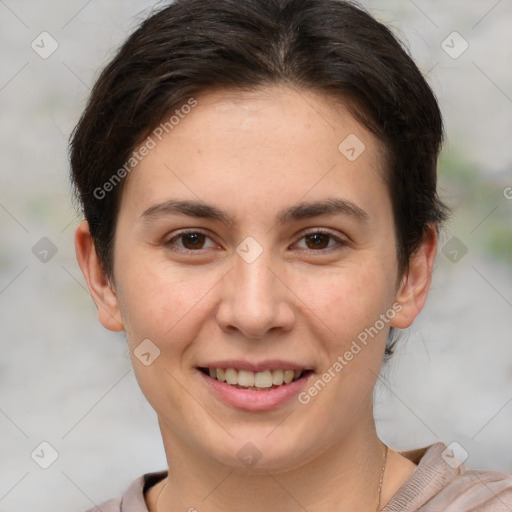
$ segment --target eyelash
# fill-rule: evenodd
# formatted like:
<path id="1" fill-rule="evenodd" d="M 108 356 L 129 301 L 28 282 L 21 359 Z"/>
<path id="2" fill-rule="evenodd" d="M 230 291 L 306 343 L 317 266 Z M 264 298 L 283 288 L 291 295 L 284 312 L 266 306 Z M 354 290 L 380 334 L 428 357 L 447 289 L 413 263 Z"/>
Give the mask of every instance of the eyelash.
<path id="1" fill-rule="evenodd" d="M 302 240 L 308 236 L 319 234 L 325 235 L 329 237 L 329 243 L 332 239 L 337 245 L 321 249 L 311 249 L 307 248 L 303 249 L 309 253 L 326 253 L 343 247 L 349 244 L 347 241 L 339 237 L 324 229 L 316 228 L 303 233 L 299 240 Z M 191 229 L 180 232 L 164 242 L 164 245 L 172 250 L 179 252 L 192 253 L 197 253 L 206 250 L 202 248 L 195 250 L 194 249 L 178 248 L 172 247 L 175 241 L 192 234 L 197 234 L 202 235 L 212 240 L 208 234 L 200 230 L 195 229 Z"/>

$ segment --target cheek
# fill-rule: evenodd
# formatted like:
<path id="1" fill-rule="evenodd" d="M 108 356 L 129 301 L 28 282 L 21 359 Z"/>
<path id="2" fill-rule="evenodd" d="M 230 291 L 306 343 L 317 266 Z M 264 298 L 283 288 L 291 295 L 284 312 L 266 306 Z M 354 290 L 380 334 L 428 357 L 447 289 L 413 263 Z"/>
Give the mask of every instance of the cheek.
<path id="1" fill-rule="evenodd" d="M 149 338 L 164 353 L 175 353 L 183 350 L 185 346 L 191 342 L 195 333 L 200 327 L 209 290 L 214 287 L 216 280 L 211 276 L 203 274 L 194 276 L 186 275 L 180 269 L 171 269 L 168 265 L 159 263 L 144 265 L 144 272 L 139 271 L 136 260 L 133 264 L 125 266 L 125 277 L 119 289 L 118 298 L 126 334 L 132 350 L 144 339 Z"/>
<path id="2" fill-rule="evenodd" d="M 297 290 L 297 295 L 304 300 L 304 314 L 318 324 L 319 332 L 325 332 L 334 348 L 338 348 L 350 343 L 364 329 L 375 324 L 381 314 L 385 313 L 392 303 L 394 294 L 392 279 L 388 278 L 385 271 L 379 263 L 375 261 L 371 265 L 365 263 L 332 269 L 328 272 L 312 270 L 305 279 L 304 274 L 295 276 L 293 288 Z"/>
<path id="3" fill-rule="evenodd" d="M 187 394 L 182 392 L 180 381 L 183 369 L 189 369 L 192 354 L 189 348 L 198 337 L 207 320 L 211 304 L 208 299 L 208 293 L 219 279 L 209 275 L 184 276 L 182 271 L 170 271 L 168 265 L 161 266 L 156 262 L 151 265 L 144 265 L 144 269 L 151 268 L 152 270 L 143 272 L 131 271 L 131 264 L 124 268 L 126 277 L 123 281 L 118 294 L 121 313 L 125 327 L 125 331 L 132 355 L 132 362 L 136 378 L 143 393 L 148 401 L 156 411 L 174 410 L 190 416 L 191 412 L 186 412 Z M 138 358 L 146 352 L 150 352 L 149 361 Z M 133 268 L 137 268 L 137 259 L 134 258 Z"/>
<path id="4" fill-rule="evenodd" d="M 338 435 L 335 427 L 350 422 L 346 415 L 349 410 L 355 419 L 365 410 L 372 407 L 373 390 L 380 371 L 385 344 L 389 328 L 389 322 L 383 322 L 380 316 L 390 309 L 393 299 L 391 280 L 385 277 L 378 265 L 372 267 L 366 266 L 360 271 L 355 267 L 339 271 L 321 279 L 312 279 L 303 284 L 301 295 L 308 298 L 307 304 L 314 315 L 309 312 L 308 316 L 314 324 L 312 328 L 315 333 L 323 332 L 325 335 L 318 335 L 317 343 L 322 344 L 326 357 L 321 359 L 323 363 L 318 379 L 328 381 L 325 385 L 312 382 L 312 386 L 306 391 L 316 418 L 323 418 L 324 424 L 331 426 L 324 431 L 326 437 Z"/>

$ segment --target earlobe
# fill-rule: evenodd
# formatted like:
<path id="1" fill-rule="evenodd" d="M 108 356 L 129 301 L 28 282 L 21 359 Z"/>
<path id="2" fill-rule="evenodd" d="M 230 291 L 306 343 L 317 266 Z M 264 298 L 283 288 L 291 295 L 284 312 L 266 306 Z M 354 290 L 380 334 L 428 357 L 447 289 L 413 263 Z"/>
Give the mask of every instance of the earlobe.
<path id="1" fill-rule="evenodd" d="M 395 316 L 391 322 L 392 326 L 400 329 L 404 329 L 410 326 L 423 308 L 427 298 L 431 283 L 433 267 L 437 249 L 437 234 L 435 229 L 432 225 L 426 233 L 420 246 L 409 261 L 409 268 L 402 280 L 396 296 L 396 303 L 400 305 L 400 310 Z"/>
<path id="2" fill-rule="evenodd" d="M 117 295 L 112 283 L 105 273 L 97 254 L 87 221 L 82 221 L 78 227 L 75 234 L 75 248 L 77 260 L 88 286 L 92 298 L 98 310 L 98 319 L 105 328 L 112 331 L 120 331 L 124 330 L 122 319 L 120 313 Z"/>

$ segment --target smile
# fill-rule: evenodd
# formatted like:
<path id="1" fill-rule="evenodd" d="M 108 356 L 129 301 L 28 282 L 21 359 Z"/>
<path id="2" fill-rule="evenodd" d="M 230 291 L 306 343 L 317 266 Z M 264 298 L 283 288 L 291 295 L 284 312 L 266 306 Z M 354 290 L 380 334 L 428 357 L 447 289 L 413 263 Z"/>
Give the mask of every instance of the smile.
<path id="1" fill-rule="evenodd" d="M 310 377 L 315 374 L 313 370 L 296 368 L 280 368 L 276 363 L 273 369 L 265 369 L 261 366 L 254 367 L 254 371 L 246 369 L 223 366 L 216 365 L 211 367 L 203 366 L 197 367 L 198 372 L 209 391 L 221 402 L 231 407 L 248 411 L 267 411 L 281 407 L 288 403 L 292 403 L 305 388 Z M 254 365 L 244 364 L 249 367 Z"/>
<path id="2" fill-rule="evenodd" d="M 299 379 L 306 371 L 301 370 L 283 369 L 267 370 L 255 372 L 248 370 L 229 368 L 200 368 L 201 371 L 217 381 L 225 383 L 235 388 L 256 391 L 268 391 L 295 381 Z"/>

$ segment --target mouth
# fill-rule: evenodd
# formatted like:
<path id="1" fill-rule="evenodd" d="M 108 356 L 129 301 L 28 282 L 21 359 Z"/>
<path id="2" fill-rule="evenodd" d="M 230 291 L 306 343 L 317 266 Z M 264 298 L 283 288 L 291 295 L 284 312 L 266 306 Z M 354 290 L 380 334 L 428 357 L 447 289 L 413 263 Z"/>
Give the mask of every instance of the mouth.
<path id="1" fill-rule="evenodd" d="M 258 392 L 265 391 L 271 391 L 279 388 L 283 388 L 297 381 L 307 378 L 314 371 L 307 369 L 270 369 L 254 372 L 249 370 L 232 368 L 221 368 L 199 367 L 198 369 L 205 375 L 214 380 L 228 385 L 232 388 Z"/>

